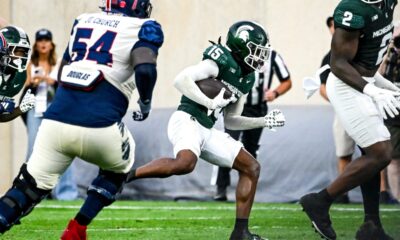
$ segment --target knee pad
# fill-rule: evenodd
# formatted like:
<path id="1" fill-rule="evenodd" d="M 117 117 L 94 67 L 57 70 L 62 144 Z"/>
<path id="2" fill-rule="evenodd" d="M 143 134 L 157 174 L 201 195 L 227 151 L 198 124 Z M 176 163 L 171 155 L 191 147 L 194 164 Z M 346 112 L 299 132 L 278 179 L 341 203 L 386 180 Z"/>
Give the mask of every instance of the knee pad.
<path id="1" fill-rule="evenodd" d="M 94 179 L 92 183 L 89 187 L 87 191 L 88 195 L 93 194 L 100 196 L 104 205 L 107 206 L 111 204 L 116 200 L 116 196 L 122 189 L 123 184 L 127 178 L 127 174 L 123 173 L 116 173 L 108 171 L 100 170 L 98 176 Z"/>
<path id="2" fill-rule="evenodd" d="M 14 180 L 12 188 L 0 199 L 0 233 L 2 233 L 9 229 L 15 224 L 19 223 L 19 219 L 29 214 L 36 205 L 51 192 L 47 190 L 38 189 L 36 183 L 34 179 L 27 170 L 26 164 L 23 164 L 18 175 Z"/>

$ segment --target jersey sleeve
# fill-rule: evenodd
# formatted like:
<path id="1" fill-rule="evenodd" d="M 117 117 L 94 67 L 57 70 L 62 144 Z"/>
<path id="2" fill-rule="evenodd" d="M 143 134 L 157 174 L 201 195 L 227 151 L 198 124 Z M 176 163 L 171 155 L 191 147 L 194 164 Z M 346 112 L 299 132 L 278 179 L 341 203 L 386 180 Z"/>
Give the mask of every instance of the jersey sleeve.
<path id="1" fill-rule="evenodd" d="M 228 57 L 226 53 L 225 54 L 225 50 L 221 45 L 215 44 L 206 49 L 203 53 L 203 60 L 208 59 L 214 61 L 217 65 L 220 73 L 223 71 L 220 71 L 229 68 L 228 63 Z"/>
<path id="2" fill-rule="evenodd" d="M 357 2 L 355 1 L 342 1 L 337 7 L 334 12 L 334 22 L 335 28 L 342 28 L 348 30 L 360 30 L 364 28 L 366 24 L 366 20 L 363 13 L 362 14 L 363 6 L 355 3 Z"/>
<path id="3" fill-rule="evenodd" d="M 133 49 L 140 47 L 147 47 L 151 49 L 156 53 L 158 53 L 158 50 L 162 45 L 164 41 L 164 35 L 161 26 L 158 22 L 151 20 L 149 20 L 144 23 L 139 31 L 138 38 L 139 36 L 139 41 L 134 45 Z"/>
<path id="4" fill-rule="evenodd" d="M 67 61 L 65 62 L 69 62 L 71 61 L 71 57 L 69 51 L 69 44 L 70 46 L 69 41 L 63 55 L 63 60 Z M 79 21 L 77 17 L 77 20 L 76 18 L 71 29 L 70 36 L 73 36 L 75 26 L 77 25 Z"/>

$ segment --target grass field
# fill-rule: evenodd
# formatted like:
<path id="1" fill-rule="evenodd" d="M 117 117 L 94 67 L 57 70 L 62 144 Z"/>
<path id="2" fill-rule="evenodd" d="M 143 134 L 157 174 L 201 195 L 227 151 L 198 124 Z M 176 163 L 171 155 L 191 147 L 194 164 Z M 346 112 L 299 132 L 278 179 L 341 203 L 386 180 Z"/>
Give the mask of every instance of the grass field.
<path id="1" fill-rule="evenodd" d="M 89 240 L 103 239 L 118 240 L 134 239 L 163 240 L 221 240 L 228 239 L 233 225 L 235 207 L 234 203 L 196 202 L 146 202 L 118 201 L 102 212 L 88 228 Z M 259 204 L 254 205 L 250 223 L 252 232 L 257 233 L 269 239 L 297 240 L 302 239 L 307 240 L 320 239 L 313 231 L 308 220 L 298 204 Z M 82 202 L 78 201 L 70 202 L 46 201 L 41 204 L 27 217 L 22 220 L 22 224 L 15 227 L 10 231 L 0 237 L 2 239 L 35 239 L 46 240 L 59 238 L 69 219 L 73 217 L 78 210 Z M 354 239 L 355 233 L 362 221 L 362 205 L 334 205 L 331 212 L 334 225 L 339 239 Z M 386 230 L 396 239 L 400 239 L 400 208 L 391 206 L 381 206 L 382 217 Z"/>

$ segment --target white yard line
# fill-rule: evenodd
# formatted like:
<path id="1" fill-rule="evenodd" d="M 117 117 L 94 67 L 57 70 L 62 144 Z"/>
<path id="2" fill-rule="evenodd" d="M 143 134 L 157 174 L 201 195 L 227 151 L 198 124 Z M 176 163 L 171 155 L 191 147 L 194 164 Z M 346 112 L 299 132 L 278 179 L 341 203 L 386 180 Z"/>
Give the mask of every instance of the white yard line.
<path id="1" fill-rule="evenodd" d="M 231 206 L 220 206 L 216 207 L 212 206 L 181 206 L 110 206 L 106 209 L 119 210 L 183 210 L 181 211 L 190 210 L 196 211 L 209 210 L 234 210 L 237 208 L 233 205 Z M 289 211 L 300 211 L 301 207 L 268 207 L 254 206 L 252 209 L 256 211 L 259 210 L 268 210 Z M 81 205 L 61 205 L 53 204 L 49 205 L 39 205 L 35 208 L 52 209 L 80 209 Z M 363 211 L 363 208 L 360 206 L 359 208 L 355 207 L 346 208 L 342 207 L 335 207 L 335 206 L 331 209 L 335 211 L 350 212 L 354 212 Z M 382 208 L 381 206 L 380 211 L 383 212 L 400 212 L 400 208 Z"/>

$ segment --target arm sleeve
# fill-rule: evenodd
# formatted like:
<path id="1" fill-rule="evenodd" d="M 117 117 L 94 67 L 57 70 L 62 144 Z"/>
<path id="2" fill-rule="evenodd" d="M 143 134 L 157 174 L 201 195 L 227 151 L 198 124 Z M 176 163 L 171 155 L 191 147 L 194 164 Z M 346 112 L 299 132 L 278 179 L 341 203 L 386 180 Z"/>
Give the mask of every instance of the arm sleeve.
<path id="1" fill-rule="evenodd" d="M 143 103 L 147 103 L 151 102 L 153 90 L 156 82 L 157 76 L 157 72 L 156 65 L 151 63 L 142 63 L 144 64 L 140 64 L 135 67 L 135 76 L 136 84 L 141 102 Z"/>
<path id="2" fill-rule="evenodd" d="M 272 66 L 280 82 L 287 80 L 290 78 L 290 74 L 284 62 L 282 57 L 277 53 L 273 61 Z"/>
<path id="3" fill-rule="evenodd" d="M 214 61 L 210 60 L 204 60 L 196 65 L 188 67 L 178 74 L 174 81 L 174 85 L 183 95 L 187 97 L 193 101 L 210 109 L 212 104 L 212 99 L 208 98 L 199 88 L 194 82 L 200 80 L 210 77 L 216 77 L 219 71 L 218 67 Z"/>
<path id="4" fill-rule="evenodd" d="M 232 130 L 247 130 L 257 128 L 261 128 L 265 126 L 265 122 L 264 117 L 256 117 L 258 118 L 251 117 L 247 117 L 241 116 L 243 109 L 244 104 L 247 98 L 247 94 L 241 97 L 238 101 L 225 107 L 224 112 L 224 120 L 225 128 Z"/>

